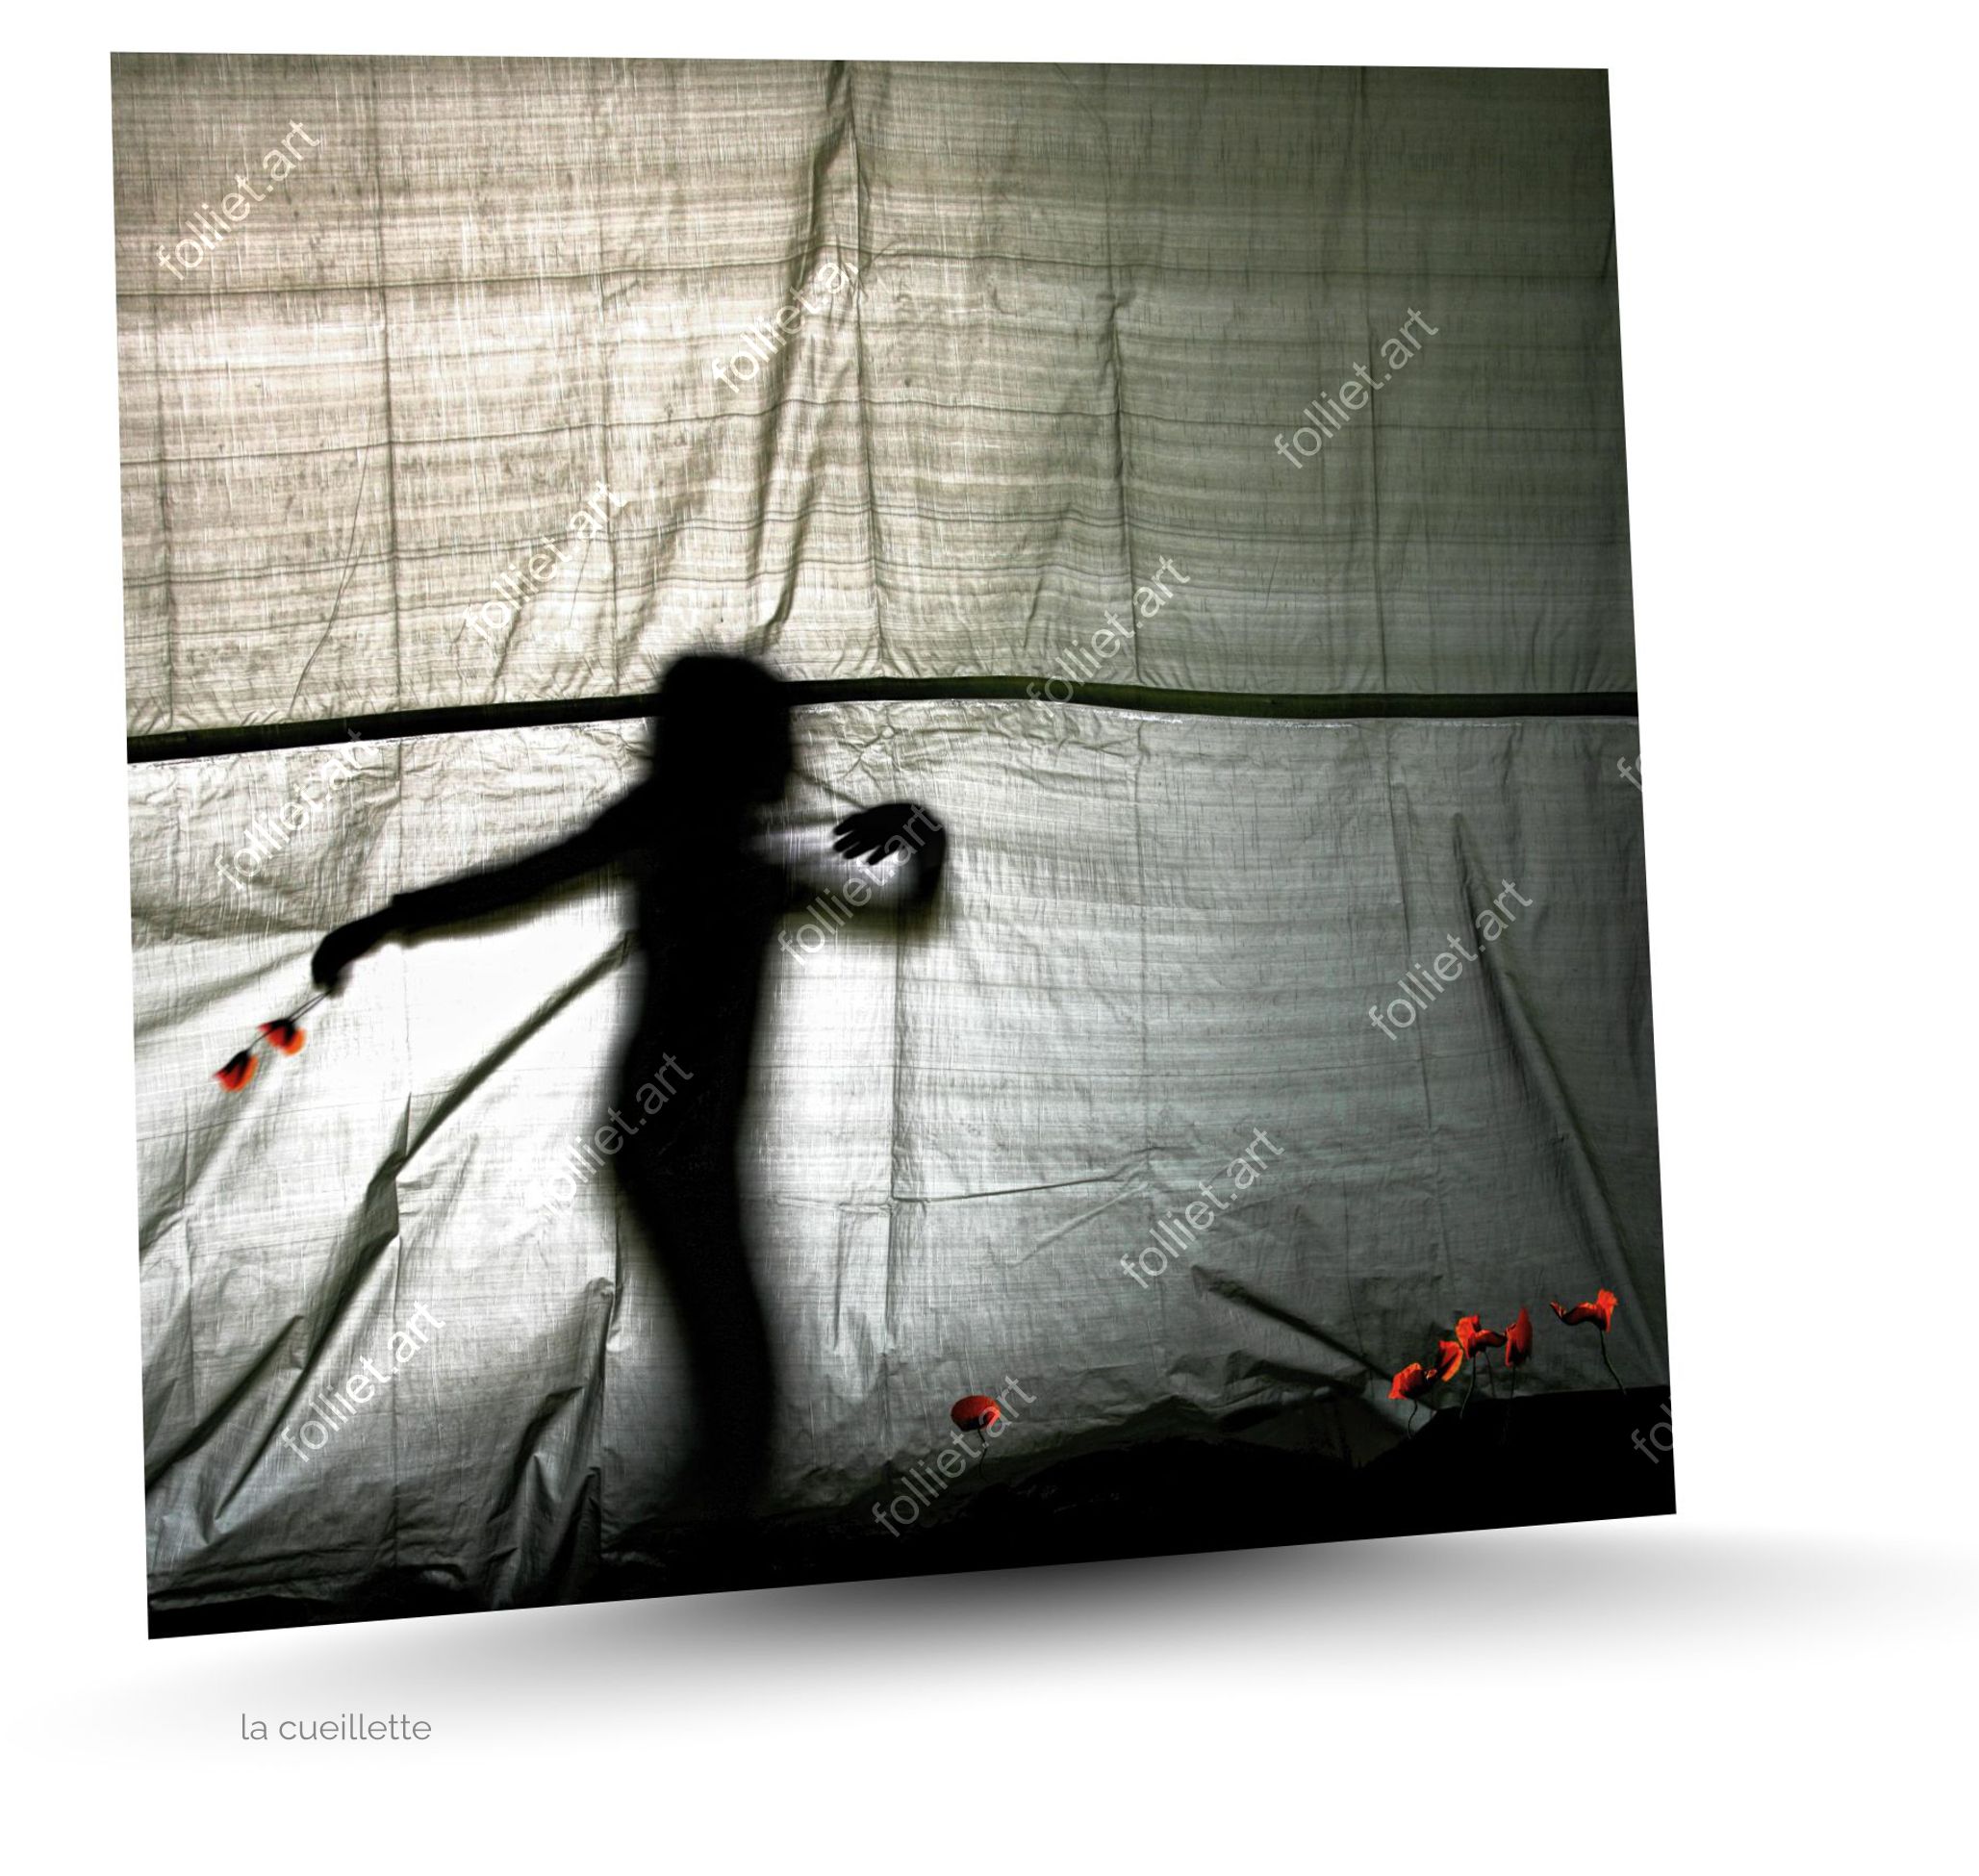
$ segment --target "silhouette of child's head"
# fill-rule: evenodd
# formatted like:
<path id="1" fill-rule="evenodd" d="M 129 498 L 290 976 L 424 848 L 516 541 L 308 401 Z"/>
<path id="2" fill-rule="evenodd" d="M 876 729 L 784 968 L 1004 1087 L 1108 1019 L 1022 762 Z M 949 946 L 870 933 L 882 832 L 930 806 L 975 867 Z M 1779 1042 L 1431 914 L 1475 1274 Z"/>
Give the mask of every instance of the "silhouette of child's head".
<path id="1" fill-rule="evenodd" d="M 768 803 L 781 798 L 793 763 L 788 708 L 781 682 L 748 658 L 693 653 L 679 658 L 668 671 L 659 691 L 654 721 L 656 775 L 668 788 L 689 790 L 701 799 Z"/>

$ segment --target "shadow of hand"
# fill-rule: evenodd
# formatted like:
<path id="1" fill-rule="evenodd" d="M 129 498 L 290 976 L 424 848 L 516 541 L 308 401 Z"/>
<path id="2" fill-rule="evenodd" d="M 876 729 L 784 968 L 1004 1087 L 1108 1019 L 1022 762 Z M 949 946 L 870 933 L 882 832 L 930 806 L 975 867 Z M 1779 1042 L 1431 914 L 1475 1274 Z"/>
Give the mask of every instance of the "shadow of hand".
<path id="1" fill-rule="evenodd" d="M 860 858 L 870 863 L 905 845 L 908 827 L 918 815 L 927 821 L 926 813 L 911 802 L 888 802 L 849 815 L 837 823 L 833 830 L 833 849 L 841 858 Z"/>
<path id="2" fill-rule="evenodd" d="M 392 933 L 390 922 L 381 915 L 375 914 L 334 928 L 322 941 L 312 958 L 311 971 L 314 981 L 326 992 L 338 989 L 350 964 L 373 949 Z"/>

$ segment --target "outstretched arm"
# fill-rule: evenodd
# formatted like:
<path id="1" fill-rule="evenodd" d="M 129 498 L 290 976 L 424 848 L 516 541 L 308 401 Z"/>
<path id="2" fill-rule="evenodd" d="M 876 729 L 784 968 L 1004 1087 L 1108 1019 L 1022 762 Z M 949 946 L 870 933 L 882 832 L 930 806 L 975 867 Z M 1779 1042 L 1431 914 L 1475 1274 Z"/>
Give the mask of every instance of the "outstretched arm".
<path id="1" fill-rule="evenodd" d="M 320 986 L 333 987 L 350 964 L 386 939 L 469 921 L 522 902 L 618 859 L 651 835 L 653 807 L 647 783 L 640 785 L 567 840 L 502 865 L 472 872 L 425 889 L 395 896 L 381 911 L 335 928 L 312 957 L 312 976 Z"/>

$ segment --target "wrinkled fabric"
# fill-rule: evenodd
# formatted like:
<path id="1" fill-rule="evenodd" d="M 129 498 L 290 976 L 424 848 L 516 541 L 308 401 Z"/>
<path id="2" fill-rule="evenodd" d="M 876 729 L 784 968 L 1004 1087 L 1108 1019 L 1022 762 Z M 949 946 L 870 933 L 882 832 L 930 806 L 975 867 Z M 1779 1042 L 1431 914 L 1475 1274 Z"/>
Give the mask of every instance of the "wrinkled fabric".
<path id="1" fill-rule="evenodd" d="M 1308 724 L 959 702 L 830 707 L 799 713 L 815 813 L 838 794 L 935 802 L 950 828 L 949 879 L 933 925 L 909 930 L 882 907 L 791 923 L 772 954 L 745 1160 L 752 1243 L 783 1372 L 773 1494 L 783 1508 L 839 1504 L 937 1448 L 954 1399 L 1015 1376 L 1055 1439 L 1188 1424 L 1372 1387 L 1459 1315 L 1620 1290 L 1612 1358 L 1644 1382 L 1665 1366 L 1638 795 L 1614 767 L 1634 752 L 1634 726 L 1608 723 Z M 230 1096 L 208 1077 L 241 1037 L 296 999 L 319 930 L 349 908 L 570 830 L 639 771 L 638 730 L 618 725 L 436 737 L 363 749 L 364 777 L 238 890 L 218 858 L 308 780 L 314 750 L 133 769 L 147 1422 L 158 1584 L 333 1587 L 387 1561 L 444 1564 L 495 1596 L 539 1593 L 589 1490 L 600 1490 L 605 1541 L 663 1499 L 686 1405 L 679 1348 L 607 1172 L 584 1183 L 568 1217 L 544 1217 L 548 1172 L 601 1121 L 638 976 L 623 941 L 627 890 L 607 876 L 500 926 L 385 948 L 310 1017 L 307 1048 Z M 444 1325 L 324 1454 L 303 1458 L 279 1438 L 422 1306 Z M 1453 931 L 1477 957 L 1392 1039 L 1368 1017 Z M 1545 1331 L 1530 1387 L 1605 1386 L 1594 1336 Z M 1200 1200 L 1214 1220 L 1184 1257 L 1143 1259 L 1154 1227 Z M 1496 898 L 1514 921 L 1481 948 L 1476 916 Z M 1240 1192 L 1229 1169 L 1248 1145 L 1264 1169 Z"/>
<path id="2" fill-rule="evenodd" d="M 140 733 L 493 701 L 613 696 L 645 688 L 683 649 L 745 649 L 794 678 L 1044 674 L 1171 561 L 1188 580 L 1116 659 L 1116 682 L 1274 694 L 1628 692 L 1634 688 L 1611 192 L 1604 77 L 1585 72 L 138 58 L 114 64 L 130 730 Z M 182 281 L 155 251 L 294 122 L 320 146 Z M 486 639 L 467 623 L 535 546 L 566 547 L 570 516 L 601 481 L 623 506 Z M 1370 368 L 1414 309 L 1419 351 L 1329 439 L 1301 412 Z M 795 333 L 737 389 L 713 374 L 802 292 Z M 859 268 L 855 289 L 811 292 L 825 266 Z"/>

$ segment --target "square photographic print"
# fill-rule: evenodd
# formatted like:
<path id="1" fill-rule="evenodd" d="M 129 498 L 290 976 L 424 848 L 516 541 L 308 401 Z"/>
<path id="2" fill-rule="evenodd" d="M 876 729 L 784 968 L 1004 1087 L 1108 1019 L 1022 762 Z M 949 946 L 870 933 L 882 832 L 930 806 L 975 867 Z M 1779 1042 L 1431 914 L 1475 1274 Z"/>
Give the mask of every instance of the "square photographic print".
<path id="1" fill-rule="evenodd" d="M 1608 86 L 1598 70 L 140 55 L 112 61 L 148 1594 L 155 1636 L 1670 1512 L 1675 1508 Z"/>

